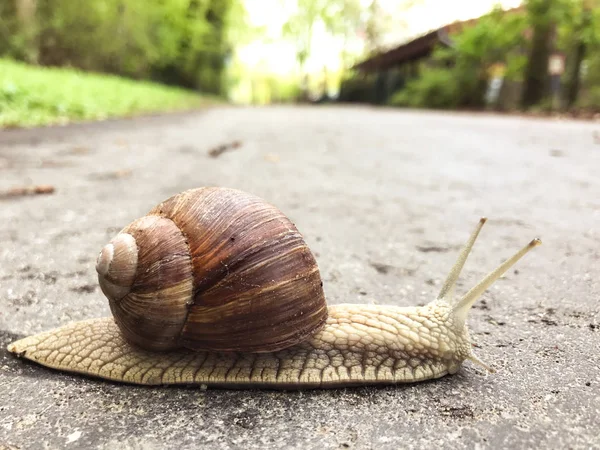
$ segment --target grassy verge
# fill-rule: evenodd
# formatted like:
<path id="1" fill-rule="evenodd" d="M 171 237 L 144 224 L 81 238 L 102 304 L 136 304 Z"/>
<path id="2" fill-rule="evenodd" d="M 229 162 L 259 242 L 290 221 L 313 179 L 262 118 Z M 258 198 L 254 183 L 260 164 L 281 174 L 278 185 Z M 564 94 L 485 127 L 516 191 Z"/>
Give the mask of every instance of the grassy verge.
<path id="1" fill-rule="evenodd" d="M 219 102 L 215 97 L 198 95 L 194 92 L 153 83 L 130 80 L 114 76 L 86 73 L 70 69 L 36 67 L 0 58 L 0 127 L 27 127 L 132 116 L 142 114 L 187 110 Z"/>

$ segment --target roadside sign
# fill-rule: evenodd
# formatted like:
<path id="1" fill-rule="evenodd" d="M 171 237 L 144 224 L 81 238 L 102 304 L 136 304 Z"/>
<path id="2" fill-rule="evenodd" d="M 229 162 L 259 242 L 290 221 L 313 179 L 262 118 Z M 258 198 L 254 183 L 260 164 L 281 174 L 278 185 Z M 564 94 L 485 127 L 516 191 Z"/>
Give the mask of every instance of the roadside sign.
<path id="1" fill-rule="evenodd" d="M 493 78 L 503 78 L 505 74 L 506 70 L 506 65 L 503 63 L 495 63 L 490 66 L 488 70 L 488 74 Z"/>
<path id="2" fill-rule="evenodd" d="M 548 65 L 548 71 L 550 75 L 563 75 L 565 68 L 565 55 L 561 53 L 552 53 L 549 58 Z"/>

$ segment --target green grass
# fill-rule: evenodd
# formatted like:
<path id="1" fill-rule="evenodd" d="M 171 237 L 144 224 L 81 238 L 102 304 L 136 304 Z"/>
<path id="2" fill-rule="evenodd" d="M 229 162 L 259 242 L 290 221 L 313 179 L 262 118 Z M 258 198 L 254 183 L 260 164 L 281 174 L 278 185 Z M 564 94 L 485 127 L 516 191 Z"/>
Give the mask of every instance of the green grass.
<path id="1" fill-rule="evenodd" d="M 0 127 L 27 127 L 135 116 L 141 114 L 187 110 L 219 102 L 215 97 L 198 95 L 194 92 L 153 83 L 136 81 L 109 75 L 87 73 L 70 69 L 36 67 L 0 58 Z"/>

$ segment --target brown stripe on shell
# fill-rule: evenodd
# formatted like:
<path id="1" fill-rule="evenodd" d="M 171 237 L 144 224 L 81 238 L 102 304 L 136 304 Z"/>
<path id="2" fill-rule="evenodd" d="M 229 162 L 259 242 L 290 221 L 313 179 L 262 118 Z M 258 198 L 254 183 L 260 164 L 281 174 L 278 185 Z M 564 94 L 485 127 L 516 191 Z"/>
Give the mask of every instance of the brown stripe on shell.
<path id="1" fill-rule="evenodd" d="M 143 348 L 156 351 L 162 351 L 180 348 L 181 344 L 179 338 L 182 326 L 185 322 L 187 314 L 186 302 L 188 302 L 192 291 L 192 277 L 161 290 L 147 293 L 131 293 L 119 302 L 111 302 L 110 307 L 116 322 L 128 341 Z"/>
<path id="2" fill-rule="evenodd" d="M 221 284 L 208 292 L 216 297 L 230 289 L 229 297 L 223 297 L 223 302 L 206 306 L 197 303 L 192 306 L 181 338 L 183 346 L 189 348 L 222 351 L 237 351 L 241 346 L 245 352 L 268 352 L 286 348 L 302 341 L 308 336 L 313 334 L 312 327 L 318 329 L 326 320 L 326 311 L 320 310 L 320 280 L 317 270 L 307 277 L 284 281 L 261 288 L 257 288 L 244 291 L 245 286 L 235 286 L 235 282 L 228 285 Z M 299 302 L 303 307 L 298 307 Z"/>
<path id="3" fill-rule="evenodd" d="M 118 325 L 131 342 L 150 350 L 166 350 L 180 347 L 179 337 L 185 322 L 192 296 L 193 286 L 191 259 L 185 238 L 175 223 L 164 217 L 148 215 L 133 222 L 123 230 L 135 237 L 138 249 L 138 262 L 136 276 L 129 294 L 120 300 L 109 302 Z"/>
<path id="4" fill-rule="evenodd" d="M 201 188 L 184 192 L 168 199 L 149 212 L 172 219 L 185 235 L 191 252 L 194 277 L 194 298 L 182 336 L 182 343 L 189 348 L 229 351 L 274 351 L 297 343 L 320 328 L 327 318 L 327 310 L 319 272 L 313 255 L 295 226 L 281 211 L 258 197 L 237 190 L 221 188 Z"/>
<path id="5" fill-rule="evenodd" d="M 123 231 L 134 236 L 138 249 L 138 267 L 132 290 L 136 292 L 152 292 L 181 282 L 188 279 L 191 275 L 190 255 L 188 246 L 185 238 L 181 231 L 175 223 L 167 218 L 151 215 L 147 215 L 133 222 L 127 227 Z"/>

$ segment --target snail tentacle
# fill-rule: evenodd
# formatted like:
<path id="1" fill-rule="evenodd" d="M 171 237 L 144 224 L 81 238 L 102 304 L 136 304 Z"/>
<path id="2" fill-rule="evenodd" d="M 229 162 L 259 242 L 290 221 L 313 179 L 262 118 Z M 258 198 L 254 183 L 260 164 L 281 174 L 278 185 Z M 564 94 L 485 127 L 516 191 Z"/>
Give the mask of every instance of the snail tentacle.
<path id="1" fill-rule="evenodd" d="M 540 239 L 536 238 L 513 255 L 491 272 L 475 286 L 468 291 L 460 300 L 454 302 L 453 309 L 455 314 L 463 323 L 465 322 L 469 311 L 473 305 L 482 294 L 512 266 L 527 253 L 534 248 L 542 243 Z"/>

